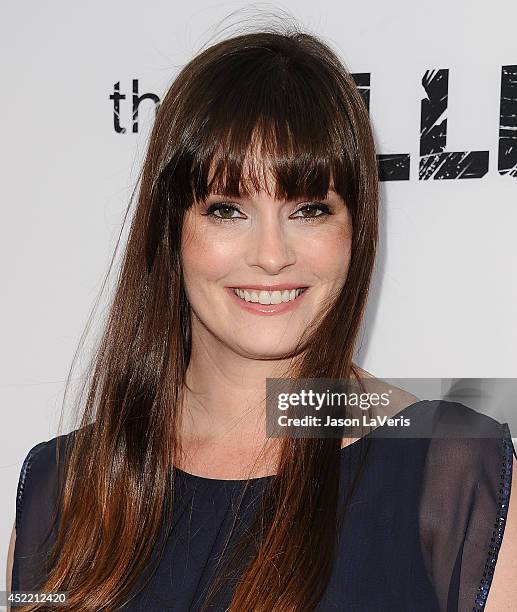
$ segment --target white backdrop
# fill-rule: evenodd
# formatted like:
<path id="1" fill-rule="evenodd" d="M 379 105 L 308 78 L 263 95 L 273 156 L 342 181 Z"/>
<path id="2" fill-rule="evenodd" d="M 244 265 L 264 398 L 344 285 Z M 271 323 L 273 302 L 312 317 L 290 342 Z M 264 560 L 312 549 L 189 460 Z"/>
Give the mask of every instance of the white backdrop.
<path id="1" fill-rule="evenodd" d="M 1 26 L 2 97 L 1 318 L 1 414 L 0 475 L 3 493 L 0 508 L 0 566 L 5 567 L 8 540 L 14 519 L 16 486 L 23 458 L 34 444 L 55 436 L 66 375 L 110 259 L 141 162 L 154 113 L 154 102 L 148 98 L 139 105 L 138 132 L 131 131 L 132 80 L 138 80 L 139 95 L 150 92 L 161 98 L 177 72 L 211 37 L 224 38 L 221 28 L 269 11 L 287 10 L 301 25 L 325 38 L 337 51 L 352 72 L 370 74 L 370 110 L 380 154 L 410 154 L 408 180 L 383 181 L 380 251 L 357 362 L 373 374 L 388 377 L 517 377 L 517 254 L 515 242 L 517 222 L 517 140 L 507 161 L 515 170 L 502 175 L 498 170 L 501 80 L 502 66 L 517 66 L 517 4 L 512 0 L 487 3 L 398 0 L 389 2 L 295 1 L 281 3 L 126 1 L 69 3 L 63 0 L 25 3 L 4 0 Z M 448 69 L 448 108 L 438 121 L 448 118 L 446 151 L 488 151 L 488 168 L 481 178 L 419 180 L 422 78 Z M 120 102 L 120 122 L 126 133 L 115 132 L 113 92 L 117 82 L 126 98 Z M 222 19 L 241 7 L 249 7 L 221 23 Z M 506 101 L 515 114 L 517 99 Z"/>

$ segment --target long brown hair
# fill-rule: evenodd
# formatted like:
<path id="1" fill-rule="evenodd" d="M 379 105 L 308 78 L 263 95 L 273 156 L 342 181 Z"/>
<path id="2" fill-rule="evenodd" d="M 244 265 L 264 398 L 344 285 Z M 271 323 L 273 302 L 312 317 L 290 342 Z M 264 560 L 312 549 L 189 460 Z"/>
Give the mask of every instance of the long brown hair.
<path id="1" fill-rule="evenodd" d="M 265 29 L 233 36 L 202 51 L 179 72 L 159 106 L 138 185 L 137 201 L 115 291 L 98 349 L 90 366 L 86 399 L 83 403 L 79 427 L 70 436 L 59 509 L 59 527 L 47 578 L 40 591 L 68 591 L 69 598 L 64 610 L 112 610 L 123 604 L 147 569 L 152 550 L 159 545 L 159 526 L 170 523 L 173 494 L 171 463 L 178 452 L 177 425 L 191 349 L 190 310 L 182 280 L 181 253 L 182 224 L 187 209 L 213 191 L 235 197 L 261 188 L 265 167 L 275 173 L 277 198 L 324 198 L 331 183 L 350 209 L 353 231 L 350 265 L 344 286 L 304 335 L 303 349 L 289 374 L 294 378 L 347 378 L 358 375 L 352 357 L 367 298 L 376 253 L 378 225 L 378 169 L 368 111 L 350 73 L 325 42 L 292 26 L 287 30 Z M 259 537 L 234 590 L 230 611 L 288 612 L 314 609 L 323 594 L 331 574 L 338 528 L 338 487 L 341 439 L 284 439 L 276 473 L 265 489 L 256 523 Z M 244 175 L 243 168 L 253 146 L 254 161 Z"/>

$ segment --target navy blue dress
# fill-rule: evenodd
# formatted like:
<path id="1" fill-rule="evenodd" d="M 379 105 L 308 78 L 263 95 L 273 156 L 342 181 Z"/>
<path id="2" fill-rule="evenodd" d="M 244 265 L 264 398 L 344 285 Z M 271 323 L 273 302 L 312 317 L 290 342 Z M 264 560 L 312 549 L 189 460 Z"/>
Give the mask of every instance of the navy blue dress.
<path id="1" fill-rule="evenodd" d="M 322 612 L 342 610 L 353 612 L 477 612 L 484 609 L 504 531 L 512 478 L 512 457 L 515 453 L 508 425 L 455 402 L 421 399 L 396 415 L 410 417 L 413 424 L 430 423 L 436 432 L 452 413 L 472 423 L 476 438 L 415 437 L 383 437 L 383 426 L 340 450 L 340 501 L 344 501 L 345 475 L 363 456 L 365 441 L 370 444 L 364 469 L 355 489 L 340 530 L 336 557 L 330 582 L 316 610 Z M 252 479 L 240 504 L 235 503 L 246 481 L 211 479 L 190 474 L 174 467 L 173 474 L 177 484 L 171 534 L 151 580 L 119 609 L 132 612 L 197 611 L 215 574 L 216 561 L 234 520 L 244 529 L 250 524 L 260 495 L 271 476 Z M 45 575 L 45 557 L 55 533 L 44 543 L 44 533 L 51 523 L 50 518 L 57 504 L 55 445 L 70 433 L 38 444 L 28 452 L 21 469 L 16 500 L 16 540 L 11 590 L 37 590 Z M 223 590 L 210 610 L 227 611 L 232 594 Z"/>

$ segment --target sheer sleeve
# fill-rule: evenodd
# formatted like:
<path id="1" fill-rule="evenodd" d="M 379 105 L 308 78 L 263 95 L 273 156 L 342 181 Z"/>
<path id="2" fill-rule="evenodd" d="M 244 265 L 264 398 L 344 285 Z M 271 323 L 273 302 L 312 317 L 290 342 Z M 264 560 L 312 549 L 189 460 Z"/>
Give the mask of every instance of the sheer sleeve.
<path id="1" fill-rule="evenodd" d="M 435 590 L 441 612 L 478 612 L 484 610 L 505 528 L 512 477 L 512 456 L 515 452 L 508 425 L 454 402 L 442 402 L 437 414 L 436 436 L 430 440 L 425 465 L 419 517 L 422 552 L 428 576 Z M 476 437 L 450 438 L 440 437 L 439 430 L 447 421 L 447 414 L 468 420 Z"/>

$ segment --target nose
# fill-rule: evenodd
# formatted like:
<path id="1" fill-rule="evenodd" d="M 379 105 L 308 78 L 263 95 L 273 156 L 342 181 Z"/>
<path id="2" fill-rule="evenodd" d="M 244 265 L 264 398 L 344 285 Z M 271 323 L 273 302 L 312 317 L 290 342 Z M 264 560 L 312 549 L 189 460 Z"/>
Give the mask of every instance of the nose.
<path id="1" fill-rule="evenodd" d="M 287 229 L 282 226 L 278 219 L 271 218 L 258 224 L 251 230 L 251 234 L 248 235 L 249 243 L 246 259 L 246 263 L 250 266 L 255 267 L 259 267 L 269 274 L 278 274 L 287 266 L 294 264 L 296 260 L 295 251 L 294 236 L 288 236 Z"/>

